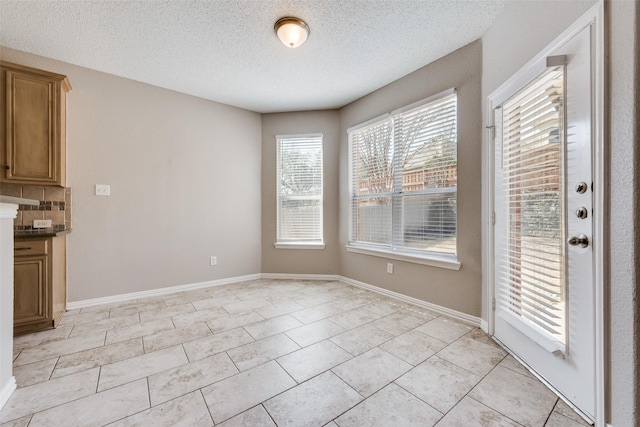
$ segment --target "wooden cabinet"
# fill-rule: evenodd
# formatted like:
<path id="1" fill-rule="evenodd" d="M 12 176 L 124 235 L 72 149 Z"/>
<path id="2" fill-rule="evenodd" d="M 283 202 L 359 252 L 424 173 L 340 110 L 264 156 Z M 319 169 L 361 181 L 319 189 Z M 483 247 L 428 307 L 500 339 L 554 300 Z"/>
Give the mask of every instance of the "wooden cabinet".
<path id="1" fill-rule="evenodd" d="M 66 186 L 66 93 L 72 89 L 66 76 L 6 62 L 0 60 L 0 96 L 4 113 L 2 130 L 0 134 L 1 142 L 0 183 Z"/>
<path id="2" fill-rule="evenodd" d="M 55 328 L 66 308 L 66 236 L 16 239 L 14 248 L 14 335 Z"/>

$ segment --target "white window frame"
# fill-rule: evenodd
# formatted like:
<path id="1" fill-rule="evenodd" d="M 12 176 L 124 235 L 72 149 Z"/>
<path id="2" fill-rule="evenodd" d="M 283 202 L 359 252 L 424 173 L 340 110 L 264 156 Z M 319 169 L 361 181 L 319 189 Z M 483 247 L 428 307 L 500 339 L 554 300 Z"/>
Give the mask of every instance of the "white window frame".
<path id="1" fill-rule="evenodd" d="M 348 129 L 349 138 L 348 151 L 349 167 L 348 171 L 349 181 L 349 233 L 346 248 L 348 252 L 368 255 L 431 266 L 458 271 L 461 267 L 461 263 L 457 257 L 458 230 L 456 225 L 456 254 L 451 255 L 439 254 L 420 249 L 400 248 L 381 246 L 371 243 L 356 242 L 352 241 L 354 226 L 353 197 L 353 148 L 351 134 L 355 131 L 389 119 L 395 116 L 457 93 L 453 88 L 441 92 L 399 109 L 372 119 Z M 396 241 L 397 237 L 393 235 L 396 221 L 392 221 L 392 241 Z M 458 191 L 456 186 L 456 196 Z"/>
<path id="2" fill-rule="evenodd" d="M 324 141 L 322 133 L 313 133 L 309 134 L 276 135 L 276 207 L 276 242 L 273 246 L 277 249 L 324 249 L 323 211 L 324 205 L 323 194 L 324 196 L 324 166 L 323 162 L 324 150 Z M 319 138 L 321 147 L 321 167 L 320 171 L 322 184 L 321 193 L 319 197 L 320 207 L 319 239 L 302 239 L 292 240 L 282 239 L 280 235 L 280 211 L 279 206 L 281 202 L 281 158 L 280 153 L 282 140 L 310 139 L 313 138 Z"/>

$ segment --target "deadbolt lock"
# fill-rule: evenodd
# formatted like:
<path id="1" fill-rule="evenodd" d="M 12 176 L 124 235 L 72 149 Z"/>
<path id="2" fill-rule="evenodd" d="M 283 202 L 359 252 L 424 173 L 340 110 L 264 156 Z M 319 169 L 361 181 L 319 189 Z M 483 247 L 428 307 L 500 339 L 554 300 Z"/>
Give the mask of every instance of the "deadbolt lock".
<path id="1" fill-rule="evenodd" d="M 581 182 L 577 184 L 575 188 L 577 193 L 583 194 L 584 193 L 587 191 L 588 187 L 587 183 L 583 182 Z"/>
<path id="2" fill-rule="evenodd" d="M 581 207 L 576 210 L 576 216 L 581 219 L 586 219 L 588 216 L 588 212 L 587 208 L 583 207 Z"/>

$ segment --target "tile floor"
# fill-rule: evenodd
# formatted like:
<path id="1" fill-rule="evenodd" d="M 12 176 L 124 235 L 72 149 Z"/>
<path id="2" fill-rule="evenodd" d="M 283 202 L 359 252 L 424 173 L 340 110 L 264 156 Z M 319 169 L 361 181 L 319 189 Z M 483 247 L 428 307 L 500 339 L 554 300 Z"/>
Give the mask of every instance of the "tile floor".
<path id="1" fill-rule="evenodd" d="M 1 427 L 70 426 L 341 426 L 586 426 L 572 410 L 479 330 L 424 309 L 339 282 L 276 280 L 260 280 L 121 303 L 84 308 L 66 313 L 57 329 L 14 338 L 14 372 L 19 387 L 0 413 Z"/>

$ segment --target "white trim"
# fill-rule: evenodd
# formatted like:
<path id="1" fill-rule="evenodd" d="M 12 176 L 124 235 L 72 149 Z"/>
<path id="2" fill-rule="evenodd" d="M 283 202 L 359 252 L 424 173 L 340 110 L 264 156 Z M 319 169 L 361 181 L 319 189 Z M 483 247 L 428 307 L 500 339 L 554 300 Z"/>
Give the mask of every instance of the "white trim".
<path id="1" fill-rule="evenodd" d="M 262 273 L 261 276 L 262 279 L 271 279 L 294 280 L 319 280 L 338 281 L 342 279 L 342 276 L 337 275 L 317 274 L 301 274 L 279 273 Z"/>
<path id="2" fill-rule="evenodd" d="M 527 68 L 544 58 L 548 53 L 557 49 L 586 27 L 593 24 L 594 32 L 594 88 L 593 121 L 594 125 L 593 154 L 594 210 L 601 213 L 594 222 L 593 247 L 595 262 L 594 280 L 595 284 L 594 306 L 595 326 L 595 426 L 604 426 L 607 418 L 605 368 L 607 361 L 604 332 L 605 318 L 604 295 L 604 280 L 608 265 L 605 248 L 606 242 L 604 226 L 607 222 L 606 199 L 605 190 L 608 184 L 606 178 L 607 169 L 604 161 L 605 153 L 604 137 L 605 103 L 605 80 L 604 1 L 600 0 L 582 16 L 567 28 L 564 32 L 520 69 Z M 493 258 L 494 250 L 493 227 L 491 220 L 494 208 L 493 165 L 494 155 L 492 138 L 485 132 L 483 155 L 484 155 L 482 176 L 483 198 L 482 220 L 483 228 L 483 284 L 486 294 L 485 302 L 487 312 L 482 314 L 487 315 L 487 332 L 493 336 L 495 313 L 491 308 L 494 295 Z M 493 125 L 493 110 L 504 98 L 503 88 L 509 83 L 520 82 L 522 72 L 517 72 L 486 98 L 485 122 L 489 128 Z"/>
<path id="3" fill-rule="evenodd" d="M 164 295 L 184 291 L 236 283 L 252 280 L 265 279 L 317 280 L 341 281 L 345 283 L 372 291 L 401 301 L 410 303 L 430 310 L 476 327 L 481 327 L 481 319 L 477 317 L 392 291 L 342 276 L 326 274 L 299 274 L 277 273 L 262 273 L 210 281 L 176 286 L 99 298 L 67 303 L 67 309 L 70 310 L 105 304 L 126 301 L 139 298 Z"/>
<path id="4" fill-rule="evenodd" d="M 229 278 L 168 287 L 149 290 L 103 297 L 71 302 L 67 302 L 67 310 L 71 310 L 105 304 L 128 301 L 134 299 L 151 297 L 192 290 L 236 283 L 252 280 L 261 279 L 260 273 Z"/>
<path id="5" fill-rule="evenodd" d="M 350 245 L 346 245 L 347 252 L 349 252 L 373 256 L 419 264 L 442 268 L 452 270 L 460 270 L 461 266 L 461 262 L 456 259 L 449 257 L 434 255 L 424 255 L 420 254 L 404 253 L 388 250 L 367 248 Z"/>
<path id="6" fill-rule="evenodd" d="M 299 139 L 306 138 L 323 138 L 323 134 L 321 133 L 310 133 L 306 134 L 288 134 L 276 135 L 276 140 L 281 139 L 292 139 L 301 138 Z"/>
<path id="7" fill-rule="evenodd" d="M 2 409 L 9 399 L 14 391 L 15 391 L 17 387 L 15 377 L 12 376 L 2 388 L 0 391 L 0 411 Z"/>
<path id="8" fill-rule="evenodd" d="M 281 279 L 304 280 L 324 280 L 339 281 L 393 298 L 400 301 L 409 303 L 435 312 L 465 323 L 475 327 L 480 327 L 482 322 L 479 317 L 474 316 L 431 303 L 399 293 L 342 276 L 338 275 L 308 274 L 265 273 L 262 273 L 261 278 L 266 279 Z"/>
<path id="9" fill-rule="evenodd" d="M 402 294 L 339 275 L 323 274 L 300 274 L 278 273 L 262 273 L 210 281 L 170 287 L 100 298 L 86 300 L 68 303 L 66 308 L 69 310 L 116 302 L 121 302 L 139 298 L 163 295 L 184 291 L 236 283 L 252 280 L 265 279 L 342 281 L 346 284 L 361 288 L 427 309 L 434 312 L 475 327 L 482 327 L 482 320 L 478 317 L 474 316 Z"/>
<path id="10" fill-rule="evenodd" d="M 324 139 L 322 133 L 315 133 L 311 134 L 281 135 L 276 135 L 276 217 L 276 245 L 287 243 L 286 241 L 280 242 L 283 232 L 282 209 L 283 201 L 290 200 L 313 200 L 319 202 L 319 214 L 318 229 L 314 230 L 312 226 L 310 232 L 315 241 L 312 243 L 323 243 L 317 240 L 323 240 L 324 232 L 324 180 L 325 176 L 324 167 Z M 283 144 L 288 141 L 293 145 L 297 145 L 297 141 L 304 141 L 303 145 L 311 144 L 313 146 L 319 141 L 320 163 L 320 168 L 319 172 L 320 180 L 320 195 L 316 196 L 285 196 L 282 191 L 283 153 Z M 274 246 L 277 248 L 283 248 L 285 247 Z M 289 248 L 292 249 L 304 249 L 302 248 Z"/>
<path id="11" fill-rule="evenodd" d="M 566 346 L 563 342 L 553 339 L 546 333 L 542 332 L 524 321 L 517 316 L 503 308 L 498 308 L 496 311 L 496 315 L 508 323 L 514 328 L 524 335 L 528 337 L 544 350 L 557 356 L 566 354 Z"/>
<path id="12" fill-rule="evenodd" d="M 489 97 L 495 106 L 494 108 L 500 106 L 506 101 L 516 94 L 538 76 L 544 72 L 547 67 L 546 62 L 547 55 L 538 54 L 533 60 L 531 60 L 502 84 L 499 88 L 494 91 Z M 546 54 L 550 51 L 545 50 Z"/>
<path id="13" fill-rule="evenodd" d="M 0 203 L 0 219 L 14 219 L 17 215 L 18 205 L 13 203 Z"/>
<path id="14" fill-rule="evenodd" d="M 394 140 L 395 122 L 403 115 L 436 102 L 449 98 L 455 98 L 457 112 L 457 92 L 455 88 L 450 88 L 408 105 L 395 110 L 390 113 L 348 129 L 348 153 L 349 222 L 348 233 L 349 241 L 345 248 L 349 252 L 375 256 L 443 268 L 457 271 L 461 268 L 461 264 L 458 260 L 456 254 L 444 255 L 431 253 L 425 250 L 415 250 L 402 246 L 401 237 L 398 233 L 401 219 L 396 210 L 401 208 L 396 206 L 397 198 L 403 195 L 422 194 L 442 194 L 446 193 L 457 196 L 457 188 L 435 189 L 408 191 L 398 191 L 400 179 L 396 173 L 392 178 L 394 182 L 393 186 L 396 190 L 389 192 L 364 195 L 356 195 L 354 191 L 354 170 L 353 159 L 354 131 L 358 131 L 385 121 L 389 119 L 391 126 L 391 145 L 395 146 L 398 141 Z M 392 247 L 399 249 L 383 248 L 367 242 L 360 242 L 353 238 L 355 225 L 354 214 L 354 201 L 361 198 L 369 198 L 372 197 L 389 197 L 391 201 L 391 233 Z M 398 156 L 394 155 L 393 162 L 398 169 Z M 456 225 L 458 222 L 458 213 L 456 208 Z M 457 246 L 457 230 L 456 232 L 456 248 Z M 458 144 L 456 139 L 456 151 Z M 458 122 L 456 117 L 456 126 Z"/>
<path id="15" fill-rule="evenodd" d="M 481 318 L 474 316 L 431 303 L 399 293 L 352 279 L 345 277 L 341 277 L 341 281 L 351 285 L 366 289 L 401 301 L 410 303 L 427 309 L 465 323 L 478 328 L 481 324 Z"/>
<path id="16" fill-rule="evenodd" d="M 325 248 L 325 243 L 313 243 L 295 242 L 287 243 L 283 242 L 274 243 L 275 249 L 291 249 L 314 250 L 321 250 Z"/>
<path id="17" fill-rule="evenodd" d="M 456 88 L 450 88 L 438 93 L 408 105 L 392 111 L 391 114 L 392 116 L 410 111 L 417 108 L 429 103 L 446 97 L 452 95 L 456 94 Z"/>
<path id="18" fill-rule="evenodd" d="M 357 125 L 355 125 L 347 129 L 347 133 L 349 134 L 353 132 L 353 131 L 360 130 L 382 121 L 387 120 L 391 118 L 391 114 L 390 113 L 386 113 L 379 116 L 373 118 Z"/>
<path id="19" fill-rule="evenodd" d="M 494 238 L 495 227 L 493 223 L 495 199 L 494 198 L 494 140 L 495 134 L 494 111 L 493 104 L 490 98 L 487 98 L 485 106 L 485 130 L 483 142 L 482 177 L 481 175 L 482 195 L 481 220 L 482 224 L 482 256 L 483 260 L 482 267 L 482 285 L 485 292 L 485 308 L 486 312 L 481 314 L 486 317 L 487 328 L 486 331 L 490 336 L 494 334 L 495 313 L 493 301 L 495 296 L 494 289 L 495 284 L 494 271 L 494 265 L 495 261 L 494 256 L 495 245 Z"/>
<path id="20" fill-rule="evenodd" d="M 580 20 L 588 20 L 593 22 L 594 34 L 594 86 L 593 91 L 595 100 L 593 106 L 594 113 L 593 158 L 594 199 L 593 203 L 595 211 L 601 213 L 593 222 L 593 237 L 595 241 L 593 247 L 595 262 L 594 274 L 595 288 L 594 292 L 595 330 L 595 415 L 595 422 L 597 426 L 604 425 L 608 414 L 606 408 L 607 387 L 605 375 L 605 367 L 608 363 L 605 345 L 605 299 L 604 286 L 606 274 L 609 267 L 607 254 L 609 249 L 605 247 L 608 242 L 605 236 L 605 224 L 609 223 L 608 212 L 605 208 L 607 204 L 606 188 L 608 188 L 607 175 L 608 171 L 605 162 L 605 102 L 606 90 L 605 54 L 604 1 L 601 0 L 584 15 Z"/>
<path id="21" fill-rule="evenodd" d="M 2 354 L 0 354 L 0 358 L 3 364 L 0 368 L 8 374 L 12 374 L 12 336 L 2 337 L 2 341 L 9 340 L 7 345 L 2 344 Z M 8 253 L 3 253 L 2 265 L 9 270 L 13 270 L 13 235 L 10 236 L 3 236 L 3 249 L 8 246 Z M 17 388 L 15 378 L 11 376 L 0 390 L 0 411 Z M 12 220 L 17 216 L 18 205 L 14 203 L 8 203 L 2 202 L 0 205 L 0 219 L 3 223 L 6 221 Z M 6 293 L 4 290 L 5 283 L 0 283 L 0 288 L 4 289 L 2 296 L 13 299 L 13 273 L 9 272 L 10 279 L 6 285 Z M 1 320 L 0 318 L 0 323 L 3 323 L 3 330 L 6 330 L 5 326 L 9 327 L 11 332 L 13 329 L 13 315 L 9 312 L 4 312 Z M 5 224 L 12 227 L 13 223 Z M 12 305 L 10 305 L 11 309 L 6 311 L 13 310 Z M 4 245 L 5 241 L 8 245 Z"/>
<path id="22" fill-rule="evenodd" d="M 483 332 L 488 334 L 488 322 L 481 318 L 480 321 L 480 327 Z"/>
<path id="23" fill-rule="evenodd" d="M 532 79 L 546 68 L 546 57 L 551 54 L 569 41 L 582 30 L 590 25 L 599 18 L 600 10 L 603 6 L 602 1 L 593 7 L 571 25 L 559 36 L 551 43 L 525 64 L 487 97 L 496 107 L 501 105 L 505 100 L 509 98 L 511 93 L 515 93 Z"/>

